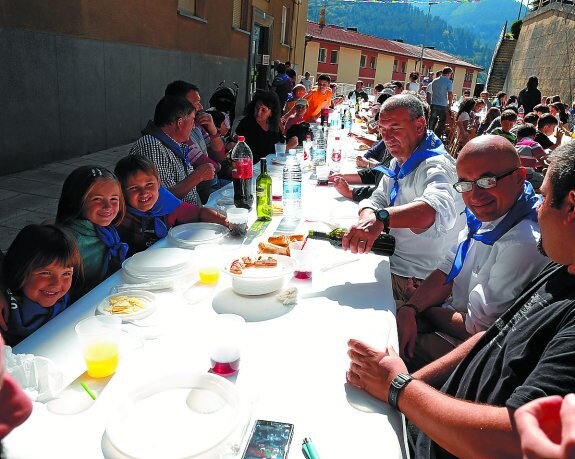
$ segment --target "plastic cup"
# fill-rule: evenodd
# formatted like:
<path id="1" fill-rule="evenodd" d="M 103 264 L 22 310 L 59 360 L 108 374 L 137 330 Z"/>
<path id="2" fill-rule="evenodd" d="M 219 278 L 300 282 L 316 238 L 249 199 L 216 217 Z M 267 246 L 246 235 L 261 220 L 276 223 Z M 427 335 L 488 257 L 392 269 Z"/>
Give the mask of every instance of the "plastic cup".
<path id="1" fill-rule="evenodd" d="M 281 158 L 285 157 L 286 148 L 286 144 L 284 143 L 276 143 L 275 146 L 275 151 L 276 157 Z"/>
<path id="2" fill-rule="evenodd" d="M 195 247 L 196 263 L 197 263 L 200 282 L 204 284 L 215 284 L 219 281 L 221 260 L 222 256 L 220 247 L 215 244 L 202 244 Z"/>
<path id="3" fill-rule="evenodd" d="M 328 183 L 328 179 L 330 172 L 330 167 L 328 166 L 316 166 L 316 172 L 317 184 L 320 185 L 327 185 Z"/>
<path id="4" fill-rule="evenodd" d="M 227 218 L 230 224 L 230 231 L 233 236 L 243 236 L 247 233 L 248 225 L 247 227 L 249 209 L 241 208 L 234 207 L 227 210 Z"/>
<path id="5" fill-rule="evenodd" d="M 86 364 L 88 376 L 95 378 L 101 378 L 109 376 L 115 373 L 119 362 L 119 342 L 121 331 L 122 318 L 114 316 L 100 315 L 102 316 L 95 316 L 84 319 L 77 324 L 75 328 L 81 347 L 83 356 Z"/>
<path id="6" fill-rule="evenodd" d="M 209 345 L 210 371 L 221 376 L 229 376 L 235 374 L 239 369 L 241 353 L 241 348 L 243 339 L 245 323 L 245 319 L 239 315 L 231 314 L 220 314 L 213 319 L 211 338 Z"/>
<path id="7" fill-rule="evenodd" d="M 308 280 L 312 278 L 313 266 L 313 254 L 311 250 L 304 250 L 304 246 L 303 242 L 293 242 L 289 244 L 290 256 L 296 261 L 296 268 L 294 271 L 294 278 L 302 280 Z"/>

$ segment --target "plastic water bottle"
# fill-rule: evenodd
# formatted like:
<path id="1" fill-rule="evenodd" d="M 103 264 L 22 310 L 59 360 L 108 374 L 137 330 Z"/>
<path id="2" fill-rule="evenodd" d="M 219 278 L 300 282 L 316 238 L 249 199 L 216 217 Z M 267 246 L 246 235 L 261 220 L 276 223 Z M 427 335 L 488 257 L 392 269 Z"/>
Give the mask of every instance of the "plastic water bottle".
<path id="1" fill-rule="evenodd" d="M 302 180 L 302 175 L 300 166 L 295 154 L 295 150 L 291 149 L 290 148 L 283 171 L 283 210 L 284 218 L 290 220 L 299 220 L 301 217 L 301 202 L 302 196 L 301 192 Z"/>
<path id="2" fill-rule="evenodd" d="M 344 129 L 351 131 L 353 122 L 353 116 L 351 112 L 351 108 L 349 111 L 347 111 L 344 121 Z"/>
<path id="3" fill-rule="evenodd" d="M 342 157 L 342 151 L 340 139 L 339 137 L 335 137 L 335 141 L 333 143 L 331 155 L 331 159 L 332 169 L 337 173 L 340 169 L 340 164 Z"/>
<path id="4" fill-rule="evenodd" d="M 521 105 L 518 110 L 518 119 L 523 120 L 524 118 L 524 111 L 525 113 L 523 106 Z"/>
<path id="5" fill-rule="evenodd" d="M 326 155 L 327 139 L 325 139 L 323 129 L 319 129 L 315 135 L 314 139 L 314 143 L 312 151 L 312 162 L 314 166 L 325 165 L 326 161 Z"/>

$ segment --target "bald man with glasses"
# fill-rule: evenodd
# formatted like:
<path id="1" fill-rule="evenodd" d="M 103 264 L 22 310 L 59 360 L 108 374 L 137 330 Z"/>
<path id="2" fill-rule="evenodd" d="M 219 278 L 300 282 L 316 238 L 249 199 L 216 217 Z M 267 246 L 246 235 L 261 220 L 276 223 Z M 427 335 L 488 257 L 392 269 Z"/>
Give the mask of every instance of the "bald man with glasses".
<path id="1" fill-rule="evenodd" d="M 460 233 L 458 242 L 434 271 L 422 283 L 405 303 L 397 311 L 397 321 L 401 352 L 411 372 L 447 353 L 470 336 L 487 329 L 509 306 L 530 281 L 538 274 L 548 261 L 537 249 L 539 234 L 536 211 L 540 199 L 525 179 L 526 173 L 512 144 L 500 136 L 480 136 L 469 142 L 461 151 L 456 163 L 458 180 L 452 187 L 461 194 L 466 207 L 467 227 Z"/>

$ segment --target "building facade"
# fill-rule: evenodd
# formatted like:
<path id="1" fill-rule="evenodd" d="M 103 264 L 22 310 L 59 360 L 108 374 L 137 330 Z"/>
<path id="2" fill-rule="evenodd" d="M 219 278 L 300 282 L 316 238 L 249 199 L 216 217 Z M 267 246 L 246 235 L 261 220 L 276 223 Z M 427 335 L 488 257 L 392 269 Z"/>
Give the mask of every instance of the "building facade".
<path id="1" fill-rule="evenodd" d="M 225 80 L 227 86 L 236 81 L 239 87 L 236 111 L 240 111 L 259 81 L 257 76 L 267 73 L 273 60 L 290 61 L 297 67 L 303 62 L 304 40 L 308 0 L 119 0 L 48 2 L 41 0 L 0 0 L 0 58 L 2 62 L 0 103 L 4 110 L 0 122 L 0 174 L 6 174 L 56 160 L 69 158 L 127 143 L 138 137 L 142 128 L 153 115 L 154 108 L 169 82 L 180 79 L 197 84 L 206 103 L 220 81 Z"/>
<path id="2" fill-rule="evenodd" d="M 322 27 L 317 23 L 307 21 L 307 26 L 304 68 L 313 75 L 327 74 L 337 83 L 353 83 L 360 79 L 368 87 L 394 80 L 408 83 L 410 72 L 419 71 L 421 79 L 430 78 L 437 71 L 449 66 L 454 69 L 453 81 L 455 94 L 461 95 L 466 88 L 473 91 L 478 75 L 482 68 L 440 51 L 359 33 L 355 31 L 332 25 Z"/>

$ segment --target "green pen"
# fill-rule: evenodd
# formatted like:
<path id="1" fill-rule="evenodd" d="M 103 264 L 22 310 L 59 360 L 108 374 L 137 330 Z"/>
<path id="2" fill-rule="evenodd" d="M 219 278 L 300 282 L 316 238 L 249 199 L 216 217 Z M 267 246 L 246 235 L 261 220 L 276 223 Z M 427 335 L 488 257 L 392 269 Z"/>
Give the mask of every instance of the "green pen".
<path id="1" fill-rule="evenodd" d="M 85 383 L 86 382 L 80 382 L 81 387 L 85 390 L 92 400 L 96 400 L 96 396 L 88 387 Z"/>
<path id="2" fill-rule="evenodd" d="M 305 436 L 304 441 L 304 445 L 307 446 L 307 450 L 309 454 L 309 459 L 320 459 L 319 455 L 312 442 L 311 438 Z"/>
<path id="3" fill-rule="evenodd" d="M 306 459 L 311 459 L 311 458 L 307 444 L 304 439 L 304 441 L 302 444 L 302 451 Z"/>

